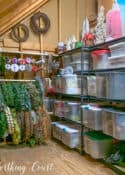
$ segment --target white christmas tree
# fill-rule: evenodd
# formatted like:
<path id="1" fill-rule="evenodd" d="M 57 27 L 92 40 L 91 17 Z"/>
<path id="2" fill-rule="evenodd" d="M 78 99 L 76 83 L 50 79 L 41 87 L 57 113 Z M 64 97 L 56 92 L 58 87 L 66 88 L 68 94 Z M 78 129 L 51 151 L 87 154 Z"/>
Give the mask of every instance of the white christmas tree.
<path id="1" fill-rule="evenodd" d="M 105 41 L 106 35 L 106 28 L 105 19 L 104 12 L 104 8 L 105 7 L 101 6 L 97 19 L 97 24 L 94 31 L 95 39 L 95 44 L 103 43 Z"/>

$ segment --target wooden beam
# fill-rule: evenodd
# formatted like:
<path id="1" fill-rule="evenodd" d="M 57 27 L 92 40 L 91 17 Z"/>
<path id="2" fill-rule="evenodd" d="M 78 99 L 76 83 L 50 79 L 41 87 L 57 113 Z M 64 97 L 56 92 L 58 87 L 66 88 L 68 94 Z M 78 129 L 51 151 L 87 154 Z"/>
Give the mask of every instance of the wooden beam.
<path id="1" fill-rule="evenodd" d="M 22 7 L 21 5 L 19 9 L 18 7 L 18 15 L 14 16 L 14 14 L 10 19 L 8 15 L 8 19 L 4 21 L 4 22 L 0 24 L 0 36 L 4 34 L 6 32 L 12 27 L 16 24 L 20 22 L 37 10 L 42 6 L 50 0 L 38 0 L 36 1 L 29 6 L 29 5 L 28 3 L 26 7 L 24 6 Z M 16 10 L 15 12 L 17 13 Z"/>
<path id="2" fill-rule="evenodd" d="M 61 4 L 60 0 L 57 0 L 57 4 L 58 12 L 58 42 L 62 41 L 61 40 Z"/>

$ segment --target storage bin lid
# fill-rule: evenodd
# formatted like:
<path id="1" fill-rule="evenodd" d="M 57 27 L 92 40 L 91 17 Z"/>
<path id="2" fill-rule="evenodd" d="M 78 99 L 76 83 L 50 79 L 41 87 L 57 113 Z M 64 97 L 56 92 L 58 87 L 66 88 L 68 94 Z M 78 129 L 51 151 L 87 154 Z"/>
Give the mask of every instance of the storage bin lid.
<path id="1" fill-rule="evenodd" d="M 71 134 L 74 133 L 78 133 L 79 131 L 78 130 L 66 127 L 66 128 L 63 129 L 63 131 Z"/>
<path id="2" fill-rule="evenodd" d="M 123 47 L 124 49 L 125 45 L 125 42 L 119 42 L 121 43 L 114 44 L 108 47 L 112 50 L 117 49 Z"/>
<path id="3" fill-rule="evenodd" d="M 92 54 L 93 55 L 100 55 L 108 53 L 110 53 L 110 51 L 108 50 L 95 50 L 97 51 L 93 51 Z"/>
<path id="4" fill-rule="evenodd" d="M 125 111 L 122 112 L 119 108 L 119 110 L 117 109 L 118 110 L 112 109 L 103 109 L 103 111 L 104 111 L 117 114 L 121 115 L 125 115 Z"/>
<path id="5" fill-rule="evenodd" d="M 84 134 L 86 135 L 92 140 L 112 140 L 114 139 L 110 136 L 106 135 L 101 132 L 94 131 L 90 131 Z"/>

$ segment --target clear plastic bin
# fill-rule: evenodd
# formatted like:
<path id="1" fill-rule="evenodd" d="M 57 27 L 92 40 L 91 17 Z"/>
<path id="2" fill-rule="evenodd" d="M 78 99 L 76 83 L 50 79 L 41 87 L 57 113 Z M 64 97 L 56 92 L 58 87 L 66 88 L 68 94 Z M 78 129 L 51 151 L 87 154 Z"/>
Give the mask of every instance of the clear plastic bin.
<path id="1" fill-rule="evenodd" d="M 63 68 L 67 67 L 68 66 L 69 66 L 72 61 L 72 59 L 71 55 L 64 55 L 63 57 L 62 55 L 62 60 Z"/>
<path id="2" fill-rule="evenodd" d="M 93 157 L 93 158 L 98 159 L 106 158 L 110 152 L 112 148 L 112 145 L 113 141 L 112 137 L 106 135 L 98 132 L 91 131 L 87 133 L 86 133 L 84 137 L 84 142 L 86 142 L 85 147 L 85 151 Z"/>
<path id="3" fill-rule="evenodd" d="M 64 113 L 65 117 L 65 118 L 72 119 L 70 120 L 76 121 L 80 121 L 80 103 L 70 102 L 65 102 L 65 111 L 64 109 L 65 113 L 64 111 L 65 115 Z"/>
<path id="4" fill-rule="evenodd" d="M 62 141 L 62 130 L 66 128 L 66 126 L 61 124 L 58 122 L 52 122 L 52 136 L 57 139 L 61 141 Z"/>
<path id="5" fill-rule="evenodd" d="M 110 55 L 110 54 L 109 50 L 95 50 L 97 51 L 93 51 L 92 54 L 93 69 L 95 70 L 96 69 L 107 69 L 109 66 L 108 58 Z"/>
<path id="6" fill-rule="evenodd" d="M 111 111 L 107 109 L 103 109 L 102 118 L 102 123 L 103 133 L 107 134 L 108 135 L 113 136 L 113 119 L 112 112 Z"/>
<path id="7" fill-rule="evenodd" d="M 72 66 L 74 72 L 77 71 L 81 71 L 81 61 L 77 61 L 70 63 L 70 66 Z M 84 65 L 83 66 L 83 70 L 89 70 L 89 63 L 87 61 L 83 63 Z"/>
<path id="8" fill-rule="evenodd" d="M 116 56 L 125 55 L 125 42 L 122 42 L 109 46 L 109 48 L 111 52 L 111 56 Z"/>
<path id="9" fill-rule="evenodd" d="M 56 92 L 61 93 L 62 91 L 62 86 L 61 82 L 62 84 L 61 78 L 62 77 L 58 75 L 58 76 L 52 78 L 52 83 L 53 91 Z"/>
<path id="10" fill-rule="evenodd" d="M 122 56 L 118 56 L 108 57 L 109 63 L 109 68 L 125 68 L 125 55 L 120 55 Z"/>
<path id="11" fill-rule="evenodd" d="M 65 113 L 65 102 L 64 101 L 60 101 L 56 100 L 54 103 L 54 106 L 53 111 L 54 115 L 60 117 L 64 117 L 65 115 L 64 111 Z"/>
<path id="12" fill-rule="evenodd" d="M 71 148 L 75 148 L 78 147 L 79 143 L 79 130 L 70 128 L 66 127 L 68 128 L 64 128 L 62 131 L 62 142 L 66 145 Z"/>
<path id="13" fill-rule="evenodd" d="M 76 52 L 78 53 L 73 53 L 72 56 L 72 61 L 75 62 L 80 61 L 81 63 L 82 52 Z M 84 51 L 85 61 L 88 62 L 88 59 L 90 55 L 88 55 L 90 54 L 86 52 L 86 54 Z"/>
<path id="14" fill-rule="evenodd" d="M 112 73 L 108 73 L 107 84 L 107 97 L 110 99 L 114 99 L 125 100 L 125 72 L 110 72 Z"/>
<path id="15" fill-rule="evenodd" d="M 110 135 L 119 140 L 125 140 L 125 112 L 121 112 L 116 110 L 106 110 L 105 108 L 104 112 L 103 121 L 103 132 Z"/>
<path id="16" fill-rule="evenodd" d="M 47 96 L 44 100 L 45 105 L 48 112 L 53 112 L 54 104 L 54 99 L 51 98 L 47 98 Z"/>
<path id="17" fill-rule="evenodd" d="M 83 120 L 83 124 L 87 127 L 98 131 L 101 130 L 102 130 L 102 109 L 98 107 L 87 105 L 83 105 L 82 108 Z"/>
<path id="18" fill-rule="evenodd" d="M 107 96 L 107 80 L 108 74 L 102 73 L 98 74 L 96 74 L 96 94 L 98 98 L 106 98 Z"/>
<path id="19" fill-rule="evenodd" d="M 88 90 L 88 95 L 91 96 L 97 96 L 96 91 L 96 76 L 87 76 Z"/>
<path id="20" fill-rule="evenodd" d="M 62 90 L 62 93 L 66 94 L 70 94 L 79 95 L 81 94 L 81 76 L 73 74 L 68 74 L 61 77 Z M 83 82 L 84 80 L 84 87 L 83 91 L 84 93 L 82 94 L 87 95 L 87 77 L 84 77 Z"/>

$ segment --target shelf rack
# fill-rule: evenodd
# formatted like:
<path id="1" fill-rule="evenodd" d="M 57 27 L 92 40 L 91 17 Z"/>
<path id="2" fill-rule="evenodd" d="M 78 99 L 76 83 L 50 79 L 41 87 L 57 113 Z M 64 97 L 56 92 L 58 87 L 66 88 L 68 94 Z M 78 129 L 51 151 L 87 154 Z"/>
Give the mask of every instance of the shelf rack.
<path id="1" fill-rule="evenodd" d="M 117 71 L 121 72 L 125 72 L 125 67 L 117 68 L 103 69 L 93 70 L 85 71 L 84 69 L 84 65 L 85 53 L 91 53 L 92 51 L 104 49 L 108 49 L 109 46 L 120 42 L 125 42 L 125 37 L 122 37 L 117 39 L 105 42 L 91 47 L 83 47 L 67 51 L 62 53 L 57 56 L 56 55 L 56 59 L 58 59 L 63 56 L 66 55 L 70 55 L 70 56 L 75 53 L 80 52 L 81 54 L 81 71 L 80 71 L 73 72 L 77 74 L 77 75 L 81 75 L 81 91 L 82 89 L 81 95 L 67 94 L 55 93 L 56 97 L 59 97 L 71 99 L 77 99 L 81 100 L 81 104 L 83 104 L 83 102 L 88 100 L 88 102 L 94 102 L 96 101 L 101 102 L 105 102 L 109 103 L 112 102 L 125 104 L 125 100 L 116 99 L 100 98 L 89 96 L 84 96 L 83 93 L 83 89 L 84 85 L 83 78 L 84 75 L 96 75 L 96 73 L 101 73 Z M 121 170 L 121 168 L 119 167 L 108 163 L 104 160 L 98 160 L 103 163 L 109 167 L 113 170 L 118 174 L 121 175 L 125 175 L 125 171 Z M 86 127 L 82 124 L 83 122 L 82 113 L 82 109 L 81 112 L 81 138 L 83 138 L 84 127 Z M 83 153 L 83 148 L 84 146 L 83 139 L 81 139 L 81 153 Z M 63 117 L 64 120 L 72 122 L 76 124 L 78 123 L 69 119 L 67 119 Z M 89 61 L 90 63 L 90 60 Z"/>

